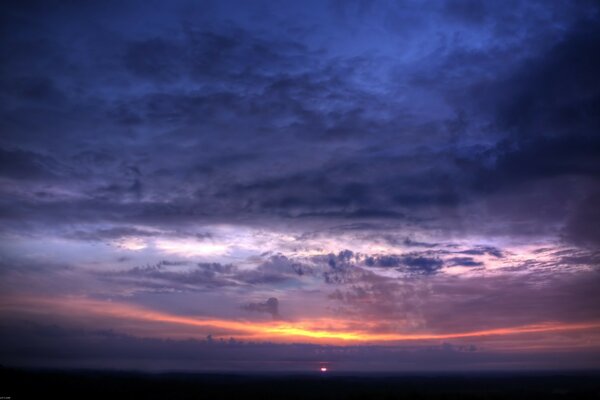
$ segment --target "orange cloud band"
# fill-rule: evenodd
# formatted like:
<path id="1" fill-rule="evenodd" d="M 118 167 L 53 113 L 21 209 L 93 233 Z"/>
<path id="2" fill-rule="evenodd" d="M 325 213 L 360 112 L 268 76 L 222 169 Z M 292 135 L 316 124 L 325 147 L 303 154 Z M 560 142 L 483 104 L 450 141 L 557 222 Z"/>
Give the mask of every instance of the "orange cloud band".
<path id="1" fill-rule="evenodd" d="M 121 320 L 165 324 L 190 327 L 206 328 L 205 331 L 216 330 L 226 331 L 228 335 L 246 339 L 284 341 L 302 341 L 328 343 L 360 342 L 365 343 L 437 340 L 525 334 L 600 329 L 600 322 L 574 323 L 546 322 L 512 327 L 449 333 L 380 333 L 356 330 L 349 327 L 358 325 L 356 321 L 336 319 L 315 319 L 290 322 L 281 321 L 259 322 L 203 318 L 174 315 L 124 303 L 94 300 L 79 298 L 53 298 L 19 299 L 22 301 L 5 302 L 0 308 L 4 311 L 42 312 L 47 315 L 49 310 L 70 316 L 101 317 L 109 317 Z M 362 321 L 361 325 L 368 328 L 370 324 Z"/>

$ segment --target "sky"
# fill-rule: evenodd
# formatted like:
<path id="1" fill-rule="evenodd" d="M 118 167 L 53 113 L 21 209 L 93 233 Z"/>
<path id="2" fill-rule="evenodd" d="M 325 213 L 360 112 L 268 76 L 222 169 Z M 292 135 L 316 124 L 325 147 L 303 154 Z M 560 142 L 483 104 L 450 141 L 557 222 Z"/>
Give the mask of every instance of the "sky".
<path id="1" fill-rule="evenodd" d="M 0 364 L 23 367 L 132 369 L 148 371 L 316 371 L 324 365 L 331 371 L 426 371 L 600 369 L 600 7 L 596 1 L 489 1 L 481 0 L 413 1 L 105 1 L 97 2 L 57 1 L 4 1 L 0 9 Z"/>

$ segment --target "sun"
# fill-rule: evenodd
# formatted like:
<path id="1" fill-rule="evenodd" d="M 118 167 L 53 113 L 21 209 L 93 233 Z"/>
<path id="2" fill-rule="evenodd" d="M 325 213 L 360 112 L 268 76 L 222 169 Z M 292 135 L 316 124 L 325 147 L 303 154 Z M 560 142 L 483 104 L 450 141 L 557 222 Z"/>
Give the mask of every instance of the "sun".
<path id="1" fill-rule="evenodd" d="M 322 367 L 321 366 L 320 371 L 324 373 L 325 371 L 326 373 L 328 369 L 327 368 L 327 367 Z"/>

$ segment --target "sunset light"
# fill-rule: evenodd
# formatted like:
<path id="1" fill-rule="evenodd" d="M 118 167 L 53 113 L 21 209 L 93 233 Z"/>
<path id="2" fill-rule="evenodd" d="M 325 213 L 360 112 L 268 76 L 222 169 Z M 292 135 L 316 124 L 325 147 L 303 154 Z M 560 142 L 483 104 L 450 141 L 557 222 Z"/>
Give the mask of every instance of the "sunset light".
<path id="1" fill-rule="evenodd" d="M 0 2 L 0 378 L 0 399 L 57 398 L 351 399 L 356 398 L 484 399 L 591 398 L 600 391 L 600 9 L 599 1 L 496 0 L 121 0 L 117 1 L 7 0 Z"/>

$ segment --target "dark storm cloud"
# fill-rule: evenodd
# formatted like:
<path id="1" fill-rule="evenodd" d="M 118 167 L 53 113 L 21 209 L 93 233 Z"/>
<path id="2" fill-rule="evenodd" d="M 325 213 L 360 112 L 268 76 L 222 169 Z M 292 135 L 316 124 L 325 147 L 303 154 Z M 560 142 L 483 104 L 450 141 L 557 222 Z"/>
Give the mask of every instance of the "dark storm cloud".
<path id="1" fill-rule="evenodd" d="M 522 141 L 532 138 L 540 138 L 545 139 L 564 134 L 572 135 L 574 139 L 592 139 L 600 125 L 600 117 L 591 111 L 597 107 L 600 85 L 597 79 L 597 71 L 600 66 L 600 57 L 596 52 L 600 35 L 597 24 L 592 20 L 583 22 L 567 33 L 564 39 L 545 53 L 525 62 L 515 73 L 508 78 L 507 84 L 495 100 L 499 106 L 497 110 L 497 122 L 502 128 L 515 128 Z M 576 141 L 571 148 L 565 149 L 564 160 L 549 160 L 542 158 L 533 158 L 531 162 L 543 162 L 554 161 L 558 163 L 570 160 L 574 152 L 583 151 Z M 583 174 L 589 166 L 583 165 L 582 168 L 575 171 Z M 555 151 L 552 147 L 542 147 L 541 151 Z M 556 173 L 556 170 L 548 169 L 547 173 Z M 568 163 L 562 167 L 568 167 L 572 165 Z"/>
<path id="2" fill-rule="evenodd" d="M 582 241 L 577 236 L 579 220 L 578 215 L 588 213 L 591 219 L 595 218 L 585 199 L 597 192 L 600 173 L 600 144 L 597 133 L 600 128 L 600 119 L 597 111 L 600 99 L 600 84 L 596 72 L 600 67 L 600 60 L 597 49 L 600 45 L 600 31 L 595 19 L 580 22 L 566 33 L 562 39 L 541 54 L 532 55 L 506 73 L 476 89 L 473 95 L 489 108 L 493 129 L 505 136 L 487 155 L 484 165 L 474 177 L 475 187 L 489 192 L 502 191 L 510 194 L 511 190 L 517 191 L 507 203 L 508 207 L 500 205 L 500 213 L 505 210 L 518 216 L 529 215 L 528 219 L 542 226 L 546 222 L 566 221 L 564 238 L 575 243 L 593 243 L 596 239 L 593 231 L 588 232 L 590 239 Z M 566 196 L 562 190 L 568 184 L 570 196 Z M 535 208 L 540 201 L 544 202 L 544 208 Z M 521 205 L 517 207 L 510 205 L 520 201 Z"/>
<path id="3" fill-rule="evenodd" d="M 376 117 L 372 107 L 382 101 L 351 80 L 369 69 L 369 60 L 319 58 L 302 44 L 273 38 L 264 38 L 240 29 L 231 29 L 220 32 L 203 31 L 183 26 L 183 38 L 170 40 L 155 38 L 126 44 L 124 60 L 126 70 L 143 79 L 164 80 L 174 76 L 179 80 L 184 76 L 205 81 L 210 85 L 231 87 L 227 89 L 186 91 L 156 88 L 147 92 L 122 93 L 123 103 L 117 104 L 119 120 L 138 121 L 140 127 L 152 125 L 174 132 L 174 137 L 191 138 L 199 132 L 208 131 L 208 141 L 195 139 L 199 145 L 219 145 L 210 137 L 222 130 L 238 130 L 241 125 L 250 130 L 260 129 L 268 135 L 282 127 L 288 132 L 286 140 L 278 139 L 270 144 L 275 151 L 293 146 L 296 139 L 359 138 L 370 132 L 378 131 L 377 135 L 388 135 L 403 121 Z M 363 182 L 377 175 L 377 170 L 370 171 L 356 182 L 347 178 L 348 174 L 362 170 L 362 164 L 373 161 L 370 157 L 355 161 L 344 156 L 327 162 L 329 174 L 322 174 L 320 162 L 312 172 L 293 164 L 307 152 L 306 145 L 301 144 L 290 163 L 291 171 L 261 182 L 241 176 L 227 184 L 217 178 L 219 186 L 198 191 L 197 205 L 216 204 L 207 193 L 219 198 L 240 199 L 244 202 L 226 202 L 223 210 L 213 210 L 222 213 L 259 212 L 323 216 L 332 215 L 381 216 L 400 215 L 393 203 L 411 205 L 449 200 L 454 195 L 436 191 L 436 184 L 420 192 L 384 193 L 381 202 L 373 199 L 374 186 Z M 101 182 L 99 174 L 103 174 L 103 181 L 115 172 L 104 169 L 89 177 L 97 185 L 96 192 L 107 207 L 114 207 L 128 192 L 138 199 L 142 194 L 142 179 L 136 177 L 127 182 Z M 48 114 L 64 129 L 70 112 L 94 120 L 104 114 L 112 115 L 111 103 L 96 94 L 89 96 L 88 104 L 81 111 L 73 104 L 79 100 L 71 94 L 61 112 Z M 28 103 L 18 106 L 9 99 L 7 103 L 12 105 L 10 133 L 18 131 L 23 124 Z M 271 160 L 277 161 L 268 148 L 250 156 L 259 170 L 269 167 Z M 186 179 L 182 165 L 161 170 L 177 180 Z M 396 181 L 395 188 L 411 184 L 412 178 L 384 177 L 386 181 Z M 67 146 L 80 146 L 80 139 L 61 134 Z M 130 143 L 135 147 L 146 147 L 147 141 L 140 135 Z M 153 187 L 156 192 L 164 189 L 156 176 L 150 175 L 146 180 L 155 180 Z M 114 75 L 119 63 L 112 65 L 108 74 Z M 206 160 L 208 171 L 214 168 L 210 160 Z M 103 46 L 89 51 L 107 51 Z M 378 186 L 386 188 L 390 184 L 383 181 Z M 226 133 L 236 140 L 240 134 Z M 396 163 L 393 158 L 381 165 Z M 9 75 L 20 73 L 9 68 Z M 43 141 L 42 133 L 34 141 Z M 73 182 L 78 190 L 82 183 Z M 182 200 L 175 197 L 174 206 Z M 96 70 L 100 76 L 108 73 Z M 50 47 L 47 51 L 61 51 Z M 22 57 L 34 57 L 27 53 Z"/>
<path id="4" fill-rule="evenodd" d="M 51 157 L 45 156 L 41 154 L 17 149 L 14 150 L 0 149 L 0 175 L 20 180 L 42 179 L 53 179 L 56 175 L 54 171 L 60 168 L 59 164 Z"/>
<path id="5" fill-rule="evenodd" d="M 436 60 L 416 59 L 412 69 L 380 56 L 366 55 L 335 56 L 326 49 L 316 47 L 305 35 L 275 34 L 233 24 L 193 25 L 175 13 L 164 21 L 176 35 L 157 30 L 150 34 L 132 29 L 109 35 L 105 29 L 51 21 L 32 30 L 13 23 L 13 35 L 3 34 L 2 47 L 8 61 L 3 71 L 2 102 L 5 150 L 2 154 L 2 168 L 11 179 L 48 179 L 58 173 L 62 187 L 86 196 L 68 200 L 39 187 L 31 188 L 55 201 L 34 199 L 3 204 L 2 218 L 63 221 L 116 220 L 160 225 L 192 218 L 230 220 L 240 216 L 370 219 L 431 219 L 421 225 L 461 230 L 455 208 L 501 188 L 518 199 L 517 183 L 563 175 L 598 176 L 596 135 L 597 69 L 597 30 L 592 22 L 572 23 L 595 14 L 568 5 L 556 5 L 548 17 L 561 21 L 567 31 L 562 38 L 536 20 L 512 19 L 532 30 L 519 46 L 507 40 L 509 33 L 498 30 L 508 10 L 485 2 L 449 2 L 431 9 L 384 3 L 363 7 L 335 6 L 344 17 L 379 18 L 385 8 L 389 21 L 404 21 L 408 15 L 420 16 L 410 29 L 414 36 L 431 29 L 424 18 L 433 14 L 445 24 L 465 23 L 464 37 L 486 27 L 496 28 L 493 47 L 473 50 L 447 44 Z M 426 85 L 431 104 L 452 100 L 454 110 L 427 117 L 398 95 L 418 98 Z M 8 15 L 33 24 L 49 11 L 39 4 L 24 14 L 21 7 L 10 9 Z M 584 243 L 575 232 L 587 232 L 575 210 L 563 237 Z M 535 222 L 565 219 L 569 205 L 558 202 L 552 215 L 535 216 Z M 399 71 L 399 81 L 376 79 L 378 63 Z M 495 127 L 488 140 L 472 140 L 474 128 L 490 131 L 489 123 Z M 93 8 L 64 6 L 52 13 L 90 13 Z M 502 69 L 493 60 L 510 49 L 515 54 Z M 61 38 L 74 32 L 85 33 L 77 47 Z M 460 96 L 460 90 L 469 92 L 479 106 Z M 125 6 L 119 15 L 126 19 L 130 10 Z M 543 193 L 551 198 L 555 190 L 552 186 Z M 40 58 L 46 68 L 36 67 Z"/>

